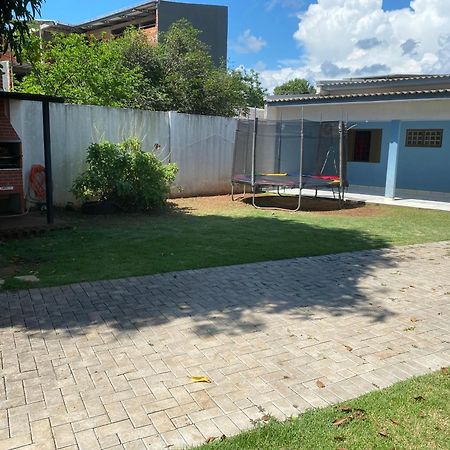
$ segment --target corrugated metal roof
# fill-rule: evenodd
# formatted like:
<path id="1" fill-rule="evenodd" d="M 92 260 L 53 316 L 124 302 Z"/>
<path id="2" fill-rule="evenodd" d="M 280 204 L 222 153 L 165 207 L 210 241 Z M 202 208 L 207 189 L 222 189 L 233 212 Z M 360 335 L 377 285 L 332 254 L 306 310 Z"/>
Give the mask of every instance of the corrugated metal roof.
<path id="1" fill-rule="evenodd" d="M 146 17 L 149 12 L 157 9 L 158 5 L 158 0 L 153 0 L 148 2 L 136 4 L 133 6 L 116 11 L 78 24 L 69 24 L 51 20 L 46 20 L 38 19 L 37 22 L 52 28 L 65 28 L 84 31 L 89 30 L 93 28 L 106 26 L 124 21 Z"/>
<path id="2" fill-rule="evenodd" d="M 361 100 L 383 100 L 409 98 L 439 98 L 439 96 L 450 97 L 450 89 L 431 89 L 429 90 L 414 90 L 398 91 L 375 93 L 355 93 L 349 94 L 327 95 L 312 94 L 298 95 L 270 96 L 266 98 L 266 103 L 290 103 L 294 102 L 303 103 L 332 103 L 338 100 L 356 101 Z"/>
<path id="3" fill-rule="evenodd" d="M 352 78 L 339 80 L 322 80 L 318 82 L 318 85 L 323 86 L 341 86 L 350 85 L 373 84 L 391 82 L 393 83 L 401 81 L 420 81 L 429 80 L 450 79 L 450 74 L 439 74 L 417 75 L 408 75 L 393 75 L 373 77 L 356 78 Z"/>

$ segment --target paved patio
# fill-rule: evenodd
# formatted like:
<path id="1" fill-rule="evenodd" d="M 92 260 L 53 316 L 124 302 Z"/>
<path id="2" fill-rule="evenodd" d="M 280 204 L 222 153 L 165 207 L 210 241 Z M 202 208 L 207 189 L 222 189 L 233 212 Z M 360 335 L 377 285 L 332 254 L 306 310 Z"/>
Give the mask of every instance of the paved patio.
<path id="1" fill-rule="evenodd" d="M 300 413 L 308 408 L 324 406 L 384 387 L 417 374 L 423 374 L 450 363 L 450 242 L 210 269 L 1 294 L 0 335 L 0 448 L 73 449 L 119 448 L 138 449 L 176 448 L 202 443 L 211 436 L 232 435 L 250 427 L 266 413 L 281 418 Z M 192 375 L 207 375 L 213 381 L 209 384 L 191 383 Z M 316 380 L 321 380 L 325 387 L 319 389 Z"/>

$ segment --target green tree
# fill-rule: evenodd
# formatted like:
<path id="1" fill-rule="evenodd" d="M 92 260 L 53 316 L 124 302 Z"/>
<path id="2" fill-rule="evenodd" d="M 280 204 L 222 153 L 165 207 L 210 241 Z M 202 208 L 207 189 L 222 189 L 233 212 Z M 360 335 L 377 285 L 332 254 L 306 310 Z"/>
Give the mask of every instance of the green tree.
<path id="1" fill-rule="evenodd" d="M 247 106 L 252 107 L 263 108 L 265 104 L 264 99 L 268 92 L 265 88 L 263 88 L 257 72 L 252 69 L 250 70 L 240 69 L 236 69 L 234 72 L 236 76 L 240 77 L 241 79 L 243 94 L 245 97 Z"/>
<path id="2" fill-rule="evenodd" d="M 29 35 L 29 22 L 33 20 L 35 16 L 40 14 L 40 9 L 44 0 L 1 0 L 0 5 L 0 41 L 2 54 L 10 48 L 18 59 L 20 59 L 21 51 L 25 41 Z"/>
<path id="3" fill-rule="evenodd" d="M 18 83 L 17 90 L 23 92 L 61 96 L 74 103 L 110 106 L 133 106 L 135 99 L 138 95 L 143 83 L 143 77 L 139 68 L 130 68 L 124 63 L 120 40 L 105 41 L 77 34 L 55 34 L 50 42 L 41 42 L 37 36 L 33 36 L 28 40 L 24 53 L 32 67 L 32 73 L 24 77 L 22 82 Z"/>
<path id="4" fill-rule="evenodd" d="M 275 95 L 284 95 L 307 94 L 311 94 L 316 92 L 315 88 L 310 84 L 307 80 L 299 78 L 295 78 L 284 83 L 279 86 L 275 87 L 274 92 Z"/>
<path id="5" fill-rule="evenodd" d="M 199 31 L 184 19 L 172 25 L 168 32 L 163 34 L 158 45 L 150 43 L 144 33 L 131 29 L 127 30 L 123 37 L 109 41 L 75 34 L 67 35 L 55 35 L 50 42 L 40 42 L 37 36 L 30 38 L 26 50 L 27 59 L 33 67 L 32 73 L 24 78 L 18 85 L 18 91 L 64 96 L 69 102 L 113 106 L 126 106 L 145 109 L 196 114 L 232 116 L 247 112 L 249 107 L 262 106 L 265 93 L 255 71 L 227 70 L 225 63 L 218 67 L 214 64 L 207 47 L 199 38 Z"/>

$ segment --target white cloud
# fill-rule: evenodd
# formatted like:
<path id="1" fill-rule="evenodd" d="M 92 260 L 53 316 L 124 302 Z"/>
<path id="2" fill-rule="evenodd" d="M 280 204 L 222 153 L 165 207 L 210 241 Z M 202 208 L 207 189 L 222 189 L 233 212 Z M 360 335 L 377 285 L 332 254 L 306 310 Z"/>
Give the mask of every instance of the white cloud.
<path id="1" fill-rule="evenodd" d="M 246 29 L 241 35 L 239 35 L 236 41 L 232 46 L 234 51 L 241 54 L 256 53 L 260 52 L 267 44 L 265 40 L 260 37 L 257 37 L 253 35 L 250 29 Z"/>
<path id="2" fill-rule="evenodd" d="M 450 72 L 450 0 L 411 0 L 409 8 L 387 11 L 382 10 L 382 0 L 317 0 L 317 3 L 311 4 L 304 13 L 299 14 L 299 25 L 294 37 L 304 53 L 301 64 L 284 67 L 277 71 L 265 71 L 261 74 L 267 88 L 273 88 L 275 81 L 283 82 L 294 74 L 303 75 L 311 80 L 392 73 L 437 73 Z"/>

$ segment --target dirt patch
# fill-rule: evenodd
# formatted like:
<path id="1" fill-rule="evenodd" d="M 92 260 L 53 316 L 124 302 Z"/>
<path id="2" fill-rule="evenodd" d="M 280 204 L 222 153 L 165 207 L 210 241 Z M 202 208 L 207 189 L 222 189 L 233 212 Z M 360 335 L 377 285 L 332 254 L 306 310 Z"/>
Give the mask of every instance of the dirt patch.
<path id="1" fill-rule="evenodd" d="M 302 197 L 302 212 L 326 215 L 365 217 L 381 216 L 386 215 L 386 209 L 379 205 L 373 204 L 366 204 L 362 202 L 345 201 L 340 210 L 338 200 L 308 197 Z M 230 194 L 221 196 L 199 197 L 172 199 L 168 202 L 174 213 L 175 212 L 204 214 L 213 213 L 218 211 L 225 212 L 230 212 L 252 208 L 251 196 L 244 199 L 232 202 Z M 296 208 L 297 204 L 297 197 L 284 197 L 263 195 L 257 197 L 256 204 L 262 207 L 283 209 L 287 212 Z"/>
<path id="2" fill-rule="evenodd" d="M 23 272 L 24 269 L 29 270 L 33 269 L 37 269 L 38 265 L 38 261 L 31 259 L 23 258 L 18 256 L 14 256 L 11 258 L 7 258 L 3 256 L 0 256 L 0 278 L 6 278 L 14 276 L 19 273 Z"/>

